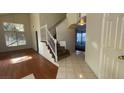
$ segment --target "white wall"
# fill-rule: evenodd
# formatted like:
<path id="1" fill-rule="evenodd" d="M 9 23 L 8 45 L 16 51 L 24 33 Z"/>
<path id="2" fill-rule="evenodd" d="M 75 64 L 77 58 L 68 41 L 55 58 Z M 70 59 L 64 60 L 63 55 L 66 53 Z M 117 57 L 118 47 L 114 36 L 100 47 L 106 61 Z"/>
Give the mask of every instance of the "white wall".
<path id="1" fill-rule="evenodd" d="M 47 24 L 48 26 L 48 28 L 50 28 L 60 20 L 66 16 L 66 14 L 64 13 L 40 13 L 40 24 L 41 26 Z"/>
<path id="2" fill-rule="evenodd" d="M 79 15 L 81 14 L 78 13 L 68 13 L 66 14 L 68 22 L 68 26 L 70 26 L 72 24 L 77 24 L 78 20 L 79 22 L 80 16 Z"/>
<path id="3" fill-rule="evenodd" d="M 81 13 L 81 17 L 86 16 L 86 13 Z"/>
<path id="4" fill-rule="evenodd" d="M 37 50 L 36 37 L 36 31 L 40 31 L 40 17 L 38 13 L 34 13 L 30 14 L 30 26 L 32 37 L 32 48 L 35 50 Z"/>
<path id="5" fill-rule="evenodd" d="M 86 31 L 87 35 L 86 39 L 87 37 L 86 48 L 86 54 L 85 59 L 88 64 L 98 77 L 99 69 L 99 65 L 100 61 L 99 63 L 100 54 L 100 50 L 101 44 L 100 46 L 101 40 L 101 34 L 102 20 L 102 14 L 95 13 L 93 14 L 94 13 L 90 14 L 91 13 L 87 14 L 87 29 Z"/>
<path id="6" fill-rule="evenodd" d="M 2 25 L 4 21 L 5 22 L 16 23 L 20 23 L 24 24 L 25 30 L 25 32 L 26 42 L 27 40 L 26 45 L 22 46 L 14 47 L 9 47 L 9 49 L 6 45 L 5 41 L 4 32 L 2 28 L 0 30 L 0 52 L 2 52 L 14 50 L 22 49 L 27 48 L 31 48 L 32 47 L 31 36 L 30 29 L 30 25 L 29 14 L 3 14 L 5 15 L 0 15 L 0 25 Z"/>
<path id="7" fill-rule="evenodd" d="M 55 25 L 57 22 L 66 17 L 66 14 L 64 13 L 40 13 L 40 25 L 42 26 L 46 24 L 48 25 L 48 29 Z M 53 33 L 55 32 L 50 32 Z"/>
<path id="8" fill-rule="evenodd" d="M 60 41 L 66 41 L 66 48 L 70 50 L 70 52 L 74 52 L 75 50 L 75 33 L 74 29 L 68 28 L 68 24 L 67 26 L 68 22 L 66 18 L 63 22 L 56 27 L 57 35 L 57 40 Z"/>

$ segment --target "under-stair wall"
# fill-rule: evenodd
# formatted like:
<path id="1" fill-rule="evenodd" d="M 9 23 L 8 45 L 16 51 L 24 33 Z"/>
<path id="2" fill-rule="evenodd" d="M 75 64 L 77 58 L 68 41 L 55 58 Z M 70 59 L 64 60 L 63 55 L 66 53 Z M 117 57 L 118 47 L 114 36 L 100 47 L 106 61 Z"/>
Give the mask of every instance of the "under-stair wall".
<path id="1" fill-rule="evenodd" d="M 44 57 L 57 66 L 59 65 L 56 63 L 54 58 L 51 52 L 50 53 L 50 48 L 49 50 L 48 46 L 46 42 L 40 42 L 39 45 L 39 54 L 43 56 Z"/>

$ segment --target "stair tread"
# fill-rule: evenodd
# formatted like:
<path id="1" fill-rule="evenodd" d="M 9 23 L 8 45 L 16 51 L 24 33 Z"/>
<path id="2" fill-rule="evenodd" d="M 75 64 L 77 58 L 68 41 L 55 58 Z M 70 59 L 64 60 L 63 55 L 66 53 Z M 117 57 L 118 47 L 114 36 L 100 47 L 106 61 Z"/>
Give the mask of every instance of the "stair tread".
<path id="1" fill-rule="evenodd" d="M 69 56 L 70 54 L 69 50 L 67 48 L 66 50 L 64 46 L 60 46 L 59 42 L 58 44 L 57 42 L 57 48 L 58 60 L 60 60 Z M 49 46 L 48 46 L 46 42 L 45 42 L 48 49 L 50 50 L 49 53 L 51 53 L 53 59 L 54 58 L 55 60 L 55 57 L 52 51 Z"/>
<path id="2" fill-rule="evenodd" d="M 65 56 L 66 55 L 70 55 L 70 53 L 67 49 L 66 52 L 65 52 L 58 54 L 58 57 Z"/>
<path id="3" fill-rule="evenodd" d="M 69 54 L 67 55 L 60 56 L 59 55 L 58 60 L 60 60 L 69 56 L 71 55 Z"/>

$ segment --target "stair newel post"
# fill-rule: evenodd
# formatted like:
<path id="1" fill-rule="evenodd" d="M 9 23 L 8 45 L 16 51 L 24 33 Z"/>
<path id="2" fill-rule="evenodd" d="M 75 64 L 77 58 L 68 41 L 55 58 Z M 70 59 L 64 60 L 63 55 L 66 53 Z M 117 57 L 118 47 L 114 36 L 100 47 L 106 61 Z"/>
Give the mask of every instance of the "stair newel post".
<path id="1" fill-rule="evenodd" d="M 56 39 L 54 40 L 55 44 L 55 55 L 56 53 L 55 57 L 57 63 L 58 60 L 57 49 L 57 40 Z"/>

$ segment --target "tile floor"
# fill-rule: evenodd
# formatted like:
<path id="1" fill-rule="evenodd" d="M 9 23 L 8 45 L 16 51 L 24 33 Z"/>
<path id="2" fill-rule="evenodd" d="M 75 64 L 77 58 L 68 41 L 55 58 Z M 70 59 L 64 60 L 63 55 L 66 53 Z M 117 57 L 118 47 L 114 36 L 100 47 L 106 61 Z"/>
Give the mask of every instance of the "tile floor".
<path id="1" fill-rule="evenodd" d="M 84 60 L 84 54 L 83 52 L 79 52 L 78 50 L 78 52 L 71 54 L 72 55 L 64 59 L 59 61 L 58 64 L 59 62 L 59 67 L 57 75 L 57 79 L 97 79 L 97 78 L 93 72 L 89 67 Z"/>

